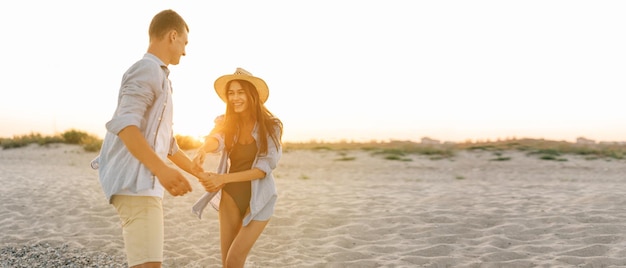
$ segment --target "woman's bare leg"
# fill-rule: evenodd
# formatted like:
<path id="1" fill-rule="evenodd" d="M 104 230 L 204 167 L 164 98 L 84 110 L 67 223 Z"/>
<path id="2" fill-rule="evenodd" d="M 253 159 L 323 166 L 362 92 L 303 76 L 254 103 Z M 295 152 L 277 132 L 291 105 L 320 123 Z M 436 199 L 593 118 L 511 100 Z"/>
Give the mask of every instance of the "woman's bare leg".
<path id="1" fill-rule="evenodd" d="M 233 268 L 244 267 L 245 262 L 248 254 L 263 231 L 269 221 L 258 221 L 252 220 L 248 225 L 243 227 L 239 232 L 231 243 L 230 248 L 226 257 L 226 261 L 224 267 Z"/>
<path id="2" fill-rule="evenodd" d="M 221 251 L 223 267 L 227 267 L 226 262 L 227 256 L 233 242 L 238 233 L 241 228 L 242 223 L 243 219 L 240 215 L 239 209 L 236 204 L 233 198 L 229 194 L 222 190 L 222 196 L 220 202 L 219 214 L 220 230 L 220 239 Z"/>

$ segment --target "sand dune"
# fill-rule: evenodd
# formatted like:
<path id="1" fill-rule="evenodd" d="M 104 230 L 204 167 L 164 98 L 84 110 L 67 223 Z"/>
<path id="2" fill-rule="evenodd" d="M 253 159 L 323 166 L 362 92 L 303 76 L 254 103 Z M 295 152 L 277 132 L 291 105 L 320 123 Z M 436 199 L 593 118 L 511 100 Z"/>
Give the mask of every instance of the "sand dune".
<path id="1" fill-rule="evenodd" d="M 320 151 L 294 150 L 285 152 L 275 173 L 279 195 L 275 214 L 249 256 L 247 267 L 626 267 L 626 160 L 586 160 L 577 156 L 564 156 L 569 161 L 547 161 L 519 152 L 503 152 L 511 161 L 490 161 L 495 157 L 489 152 L 459 152 L 453 159 L 431 160 L 421 156 L 410 156 L 411 161 L 393 161 L 362 151 Z M 96 154 L 84 152 L 80 147 L 68 145 L 51 145 L 46 147 L 33 146 L 0 151 L 0 243 L 0 267 L 60 266 L 67 267 L 95 266 L 126 267 L 119 221 L 113 207 L 107 204 L 97 180 L 97 173 L 87 165 Z M 164 202 L 166 221 L 165 267 L 220 267 L 220 260 L 217 213 L 210 209 L 200 221 L 190 211 L 191 206 L 202 193 L 200 185 L 193 181 L 194 191 L 186 196 L 174 198 L 166 194 Z M 218 157 L 210 155 L 206 164 L 207 170 L 213 170 Z M 353 161 L 341 161 L 345 156 L 354 157 Z"/>

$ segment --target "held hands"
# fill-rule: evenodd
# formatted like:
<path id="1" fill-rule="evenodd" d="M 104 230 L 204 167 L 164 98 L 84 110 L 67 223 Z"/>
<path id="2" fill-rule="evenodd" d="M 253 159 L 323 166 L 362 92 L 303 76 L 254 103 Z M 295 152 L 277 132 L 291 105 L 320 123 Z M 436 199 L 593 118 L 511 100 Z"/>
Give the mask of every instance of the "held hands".
<path id="1" fill-rule="evenodd" d="M 203 168 L 206 153 L 200 148 L 196 153 L 192 160 L 192 170 L 195 174 L 201 184 L 202 184 L 206 191 L 211 192 L 216 192 L 220 190 L 224 185 L 223 176 L 215 173 L 204 172 Z"/>
<path id="2" fill-rule="evenodd" d="M 220 190 L 224 185 L 223 179 L 223 175 L 217 174 L 216 173 L 204 172 L 199 178 L 200 183 L 202 184 L 206 191 L 211 192 L 215 192 Z"/>
<path id="3" fill-rule="evenodd" d="M 185 177 L 177 170 L 173 168 L 167 168 L 162 170 L 159 174 L 155 174 L 161 184 L 164 188 L 166 190 L 173 196 L 181 196 L 187 193 L 193 191 L 189 183 Z"/>
<path id="4" fill-rule="evenodd" d="M 192 161 L 191 164 L 191 174 L 192 174 L 197 177 L 198 175 L 199 174 L 204 173 L 204 169 L 202 165 L 203 164 L 200 164 L 196 161 Z"/>

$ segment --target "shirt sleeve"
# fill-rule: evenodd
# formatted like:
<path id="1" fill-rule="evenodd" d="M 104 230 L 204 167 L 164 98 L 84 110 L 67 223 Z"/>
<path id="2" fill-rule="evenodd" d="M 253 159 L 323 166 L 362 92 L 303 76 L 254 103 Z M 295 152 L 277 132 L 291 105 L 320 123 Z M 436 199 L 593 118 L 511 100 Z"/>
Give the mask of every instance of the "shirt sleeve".
<path id="1" fill-rule="evenodd" d="M 218 147 L 215 151 L 209 152 L 207 153 L 215 153 L 223 151 L 225 147 L 225 140 L 224 135 L 223 133 L 218 131 L 220 128 L 221 130 L 224 123 L 224 120 L 225 116 L 223 115 L 218 115 L 214 120 L 214 127 L 208 137 L 212 137 L 218 140 Z"/>
<path id="2" fill-rule="evenodd" d="M 218 147 L 215 151 L 209 152 L 206 153 L 217 153 L 223 151 L 225 148 L 225 141 L 223 133 L 217 132 L 215 133 L 210 134 L 210 137 L 217 139 L 218 143 Z"/>
<path id="3" fill-rule="evenodd" d="M 180 149 L 177 143 L 177 141 L 174 135 L 172 135 L 172 137 L 170 141 L 170 148 L 168 153 L 169 155 L 173 155 L 177 153 Z"/>
<path id="4" fill-rule="evenodd" d="M 146 123 L 144 116 L 146 112 L 155 100 L 156 96 L 154 89 L 159 88 L 159 85 L 160 79 L 156 79 L 159 75 L 160 70 L 158 66 L 146 60 L 140 60 L 128 69 L 124 75 L 122 81 L 120 91 L 118 98 L 118 105 L 113 117 L 106 125 L 107 130 L 112 133 L 118 134 L 123 129 L 128 126 L 133 125 L 140 128 Z"/>
<path id="5" fill-rule="evenodd" d="M 278 162 L 282 155 L 282 147 L 280 144 L 276 144 L 269 134 L 267 138 L 268 145 L 267 150 L 267 154 L 263 155 L 259 155 L 256 162 L 254 167 L 259 169 L 263 171 L 267 174 L 271 174 L 272 170 L 276 168 Z M 279 127 L 275 127 L 274 132 L 275 130 L 277 138 L 281 135 Z"/>

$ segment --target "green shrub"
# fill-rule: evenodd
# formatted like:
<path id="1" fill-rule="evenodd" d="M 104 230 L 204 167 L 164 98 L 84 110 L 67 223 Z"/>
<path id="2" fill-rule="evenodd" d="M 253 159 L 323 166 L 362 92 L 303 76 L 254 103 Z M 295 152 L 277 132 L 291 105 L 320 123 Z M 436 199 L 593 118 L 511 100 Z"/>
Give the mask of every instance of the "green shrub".
<path id="1" fill-rule="evenodd" d="M 334 160 L 337 161 L 352 161 L 356 159 L 356 157 L 353 157 L 343 156 Z"/>
<path id="2" fill-rule="evenodd" d="M 26 146 L 33 143 L 42 144 L 43 144 L 44 137 L 39 133 L 30 133 L 30 134 L 18 136 L 14 136 L 13 138 L 9 139 L 3 139 L 2 144 L 2 148 L 4 149 L 17 148 Z"/>
<path id="3" fill-rule="evenodd" d="M 95 136 L 90 135 L 85 132 L 72 129 L 58 135 L 44 136 L 39 133 L 31 133 L 26 135 L 16 136 L 12 138 L 4 138 L 0 139 L 0 143 L 3 149 L 17 148 L 29 145 L 30 144 L 46 145 L 56 143 L 62 143 L 82 145 L 86 151 L 98 151 L 102 144 L 102 140 Z"/>
<path id="4" fill-rule="evenodd" d="M 384 157 L 385 159 L 390 160 L 402 160 L 402 157 L 401 157 L 397 155 L 388 155 Z"/>
<path id="5" fill-rule="evenodd" d="M 72 144 L 81 144 L 82 140 L 89 136 L 87 133 L 80 131 L 72 129 L 61 134 L 61 135 L 65 141 L 65 143 Z"/>
<path id="6" fill-rule="evenodd" d="M 83 147 L 84 150 L 88 152 L 97 152 L 100 150 L 102 146 L 103 140 L 100 139 L 96 137 L 88 135 L 81 140 L 80 143 Z"/>

